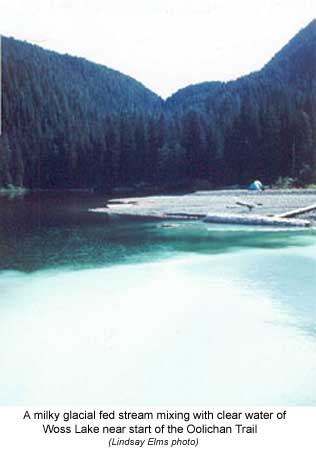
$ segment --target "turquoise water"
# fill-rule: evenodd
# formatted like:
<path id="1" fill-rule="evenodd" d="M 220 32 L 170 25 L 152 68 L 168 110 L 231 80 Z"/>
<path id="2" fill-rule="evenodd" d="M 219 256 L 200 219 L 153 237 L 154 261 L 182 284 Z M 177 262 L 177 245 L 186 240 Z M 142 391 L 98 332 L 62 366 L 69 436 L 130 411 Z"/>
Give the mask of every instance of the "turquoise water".
<path id="1" fill-rule="evenodd" d="M 88 208 L 103 205 L 104 199 L 86 194 L 45 194 L 0 201 L 0 405 L 63 405 L 67 404 L 134 405 L 316 405 L 316 283 L 316 233 L 310 230 L 291 230 L 207 225 L 200 223 L 184 223 L 172 228 L 165 228 L 155 223 L 144 224 L 126 221 L 108 221 L 103 214 L 87 213 Z"/>

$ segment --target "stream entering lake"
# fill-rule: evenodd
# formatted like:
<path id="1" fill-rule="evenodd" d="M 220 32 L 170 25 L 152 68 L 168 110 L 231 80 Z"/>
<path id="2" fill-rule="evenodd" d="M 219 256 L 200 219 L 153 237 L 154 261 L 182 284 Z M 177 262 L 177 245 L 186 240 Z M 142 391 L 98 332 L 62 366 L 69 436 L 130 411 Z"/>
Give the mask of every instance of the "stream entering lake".
<path id="1" fill-rule="evenodd" d="M 124 220 L 108 220 L 104 214 L 88 212 L 88 208 L 104 206 L 104 197 L 82 193 L 38 193 L 15 198 L 0 197 L 0 405 L 132 405 L 136 406 L 177 405 L 316 405 L 316 233 L 312 230 L 291 230 L 210 225 L 197 222 L 178 223 L 177 227 L 165 228 L 156 223 L 143 223 Z"/>

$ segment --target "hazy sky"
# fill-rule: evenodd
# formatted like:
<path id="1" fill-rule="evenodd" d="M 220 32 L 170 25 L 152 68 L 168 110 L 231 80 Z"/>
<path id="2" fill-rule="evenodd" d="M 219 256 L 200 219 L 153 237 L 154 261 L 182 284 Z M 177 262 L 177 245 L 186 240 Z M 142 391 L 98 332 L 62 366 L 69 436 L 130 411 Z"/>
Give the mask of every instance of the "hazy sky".
<path id="1" fill-rule="evenodd" d="M 180 88 L 193 83 L 214 80 L 228 80 L 261 68 L 281 47 L 303 27 L 316 17 L 316 0 L 75 0 L 0 0 L 0 30 L 2 34 L 17 37 L 57 51 L 85 57 L 132 76 L 160 95 L 165 97 Z"/>

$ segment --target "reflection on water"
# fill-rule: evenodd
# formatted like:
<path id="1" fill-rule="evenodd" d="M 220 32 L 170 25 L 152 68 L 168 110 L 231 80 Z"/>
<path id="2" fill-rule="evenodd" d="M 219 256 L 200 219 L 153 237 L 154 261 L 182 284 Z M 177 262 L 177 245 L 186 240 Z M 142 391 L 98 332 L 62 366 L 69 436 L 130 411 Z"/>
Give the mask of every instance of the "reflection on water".
<path id="1" fill-rule="evenodd" d="M 315 234 L 310 231 L 292 231 L 218 226 L 190 223 L 174 228 L 163 228 L 152 223 L 108 222 L 105 216 L 86 212 L 88 208 L 100 206 L 104 199 L 86 195 L 45 194 L 40 197 L 32 195 L 20 199 L 0 201 L 0 294 L 0 404 L 45 404 L 172 405 L 285 404 L 316 405 L 316 293 Z"/>
<path id="2" fill-rule="evenodd" d="M 275 249 L 298 245 L 303 246 L 313 242 L 316 235 L 313 231 L 303 229 L 292 231 L 262 228 L 221 226 L 198 223 L 184 223 L 175 228 L 164 228 L 154 223 L 146 223 L 108 220 L 106 214 L 92 213 L 87 209 L 105 205 L 105 198 L 83 193 L 42 193 L 28 195 L 13 201 L 0 199 L 0 269 L 17 270 L 28 272 L 45 268 L 56 268 L 65 267 L 78 269 L 125 263 L 145 262 L 167 257 L 176 253 L 181 254 L 191 252 L 206 254 L 219 254 L 247 248 L 268 248 Z"/>

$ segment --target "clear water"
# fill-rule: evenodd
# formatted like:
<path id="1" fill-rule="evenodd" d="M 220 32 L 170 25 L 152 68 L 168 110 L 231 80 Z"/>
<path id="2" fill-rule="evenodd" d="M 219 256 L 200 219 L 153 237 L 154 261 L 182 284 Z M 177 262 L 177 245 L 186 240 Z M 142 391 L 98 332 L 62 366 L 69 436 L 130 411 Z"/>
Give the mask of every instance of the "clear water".
<path id="1" fill-rule="evenodd" d="M 82 405 L 87 404 L 118 405 L 285 405 L 316 405 L 316 233 L 311 230 L 284 230 L 185 223 L 173 228 L 165 228 L 156 223 L 143 223 L 128 221 L 108 221 L 105 215 L 86 212 L 91 208 L 104 204 L 104 199 L 88 194 L 41 193 L 13 199 L 0 198 L 0 405 Z"/>

